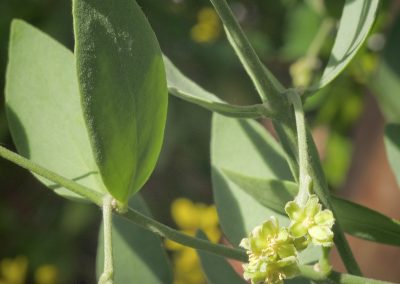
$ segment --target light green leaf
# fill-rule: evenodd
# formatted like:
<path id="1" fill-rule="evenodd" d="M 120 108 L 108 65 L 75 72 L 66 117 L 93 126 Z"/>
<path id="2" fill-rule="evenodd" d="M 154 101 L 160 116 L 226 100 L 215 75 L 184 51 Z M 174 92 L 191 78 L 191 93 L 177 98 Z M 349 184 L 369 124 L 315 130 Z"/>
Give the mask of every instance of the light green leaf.
<path id="1" fill-rule="evenodd" d="M 201 250 L 197 250 L 201 262 L 202 268 L 205 274 L 209 284 L 218 284 L 222 283 L 239 284 L 243 284 L 248 283 L 235 272 L 232 266 L 228 263 L 226 259 L 220 256 L 206 252 Z M 204 232 L 199 231 L 196 236 L 196 237 L 201 239 L 208 240 Z"/>
<path id="2" fill-rule="evenodd" d="M 221 226 L 225 234 L 232 244 L 236 246 L 240 243 L 241 239 L 247 236 L 252 229 L 272 216 L 276 216 L 282 226 L 288 225 L 289 221 L 285 214 L 279 214 L 261 204 L 245 192 L 227 176 L 224 170 L 238 172 L 244 175 L 255 176 L 259 178 L 292 180 L 291 174 L 282 150 L 279 145 L 260 124 L 252 120 L 234 119 L 214 114 L 213 118 L 212 127 L 211 149 L 212 177 L 214 197 L 217 208 Z M 311 258 L 303 258 L 302 262 L 308 262 L 318 259 L 317 254 L 312 253 Z"/>
<path id="3" fill-rule="evenodd" d="M 332 205 L 337 213 L 337 217 L 345 232 L 360 238 L 371 241 L 392 245 L 400 246 L 400 222 L 390 218 L 378 212 L 349 201 L 337 197 L 331 196 Z M 248 176 L 235 172 L 224 170 L 223 172 L 244 192 L 253 198 L 253 200 L 268 208 L 270 208 L 280 214 L 284 214 L 284 208 L 286 203 L 295 197 L 298 189 L 298 185 L 290 181 L 276 180 L 271 180 L 252 176 Z"/>
<path id="4" fill-rule="evenodd" d="M 75 68 L 74 55 L 60 44 L 32 26 L 20 20 L 14 20 L 11 29 L 6 88 L 6 105 L 8 122 L 13 139 L 19 153 L 36 163 L 65 177 L 72 179 L 81 184 L 100 192 L 105 192 L 105 188 L 98 173 L 99 172 L 92 153 L 81 107 Z M 54 183 L 43 178 L 35 176 L 42 182 L 51 188 L 55 188 L 57 193 L 69 198 L 81 199 L 82 198 L 64 188 L 57 188 Z"/>
<path id="5" fill-rule="evenodd" d="M 181 72 L 164 54 L 164 62 L 166 71 L 168 88 L 169 92 L 173 95 L 191 103 L 193 103 L 212 111 L 231 117 L 254 118 L 260 117 L 264 114 L 269 115 L 266 112 L 265 107 L 261 104 L 245 106 L 232 105 L 227 103 L 211 93 L 205 90 L 194 82 L 181 73 Z"/>
<path id="6" fill-rule="evenodd" d="M 310 89 L 314 91 L 322 88 L 332 81 L 341 73 L 354 57 L 365 41 L 374 23 L 378 8 L 379 0 L 346 0 L 342 14 L 339 27 L 333 48 L 327 65 L 319 82 Z"/>
<path id="7" fill-rule="evenodd" d="M 233 245 L 238 245 L 243 237 L 246 237 L 249 232 L 256 226 L 262 223 L 265 219 L 274 214 L 272 211 L 265 208 L 256 202 L 225 176 L 221 169 L 226 169 L 248 175 L 252 175 L 260 177 L 264 176 L 270 179 L 291 179 L 290 171 L 284 158 L 284 153 L 276 142 L 257 122 L 249 120 L 243 120 L 228 118 L 214 114 L 212 124 L 211 149 L 212 177 L 214 197 L 216 203 L 221 224 L 223 230 Z M 281 222 L 286 221 L 282 218 Z"/>
<path id="8" fill-rule="evenodd" d="M 149 231 L 135 225 L 119 216 L 113 215 L 113 242 L 114 264 L 114 284 L 157 283 L 163 284 L 168 283 L 172 283 L 172 275 L 169 262 L 163 246 L 161 238 Z M 104 253 L 103 248 L 103 228 L 101 225 L 99 236 L 97 255 L 97 276 L 100 276 L 103 270 Z M 146 205 L 140 195 L 137 195 L 129 201 L 131 208 L 139 211 L 144 214 L 150 215 Z"/>
<path id="9" fill-rule="evenodd" d="M 75 45 L 78 79 L 84 111 L 84 115 L 96 160 L 105 185 L 112 196 L 122 203 L 126 203 L 129 197 L 140 189 L 153 171 L 161 148 L 166 117 L 167 105 L 167 85 L 161 52 L 155 36 L 146 18 L 137 3 L 132 0 L 106 0 L 102 1 L 90 0 L 73 0 L 73 7 L 75 38 Z"/>
<path id="10" fill-rule="evenodd" d="M 371 81 L 371 84 L 377 97 L 380 108 L 387 122 L 394 123 L 400 123 L 400 98 L 398 90 L 400 90 L 400 59 L 398 55 L 400 48 L 400 17 L 398 17 L 393 25 L 392 30 L 388 36 L 387 41 L 378 68 L 377 72 Z"/>
<path id="11" fill-rule="evenodd" d="M 392 169 L 397 181 L 397 182 L 400 187 L 400 124 L 388 124 L 385 128 L 385 140 L 384 138 L 386 148 L 387 156 Z"/>

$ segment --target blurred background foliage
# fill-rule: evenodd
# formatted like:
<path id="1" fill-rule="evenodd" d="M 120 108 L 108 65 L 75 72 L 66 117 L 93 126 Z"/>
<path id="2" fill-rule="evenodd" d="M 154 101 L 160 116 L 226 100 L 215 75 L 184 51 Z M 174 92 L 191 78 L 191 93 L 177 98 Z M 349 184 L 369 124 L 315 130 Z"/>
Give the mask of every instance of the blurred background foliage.
<path id="1" fill-rule="evenodd" d="M 90 205 L 69 202 L 56 196 L 42 186 L 28 173 L 5 161 L 0 159 L 0 284 L 35 283 L 39 284 L 70 283 L 94 283 L 95 254 L 100 215 L 98 209 Z M 329 86 L 308 100 L 306 108 L 323 161 L 324 168 L 332 190 L 350 196 L 347 190 L 354 162 L 357 132 L 370 105 L 376 105 L 375 94 L 380 103 L 385 117 L 395 121 L 399 114 L 392 104 L 400 104 L 398 97 L 398 75 L 392 65 L 383 70 L 385 76 L 376 76 L 382 51 L 389 40 L 395 45 L 400 45 L 400 37 L 390 31 L 400 30 L 400 22 L 396 19 L 400 6 L 399 1 L 382 1 L 378 19 L 366 45 L 352 62 L 347 70 Z M 191 234 L 198 228 L 204 229 L 210 239 L 217 242 L 220 237 L 215 208 L 205 204 L 212 204 L 209 155 L 210 112 L 172 97 L 171 96 L 164 147 L 156 171 L 142 191 L 156 219 Z M 285 85 L 309 84 L 321 73 L 333 43 L 337 21 L 340 17 L 343 0 L 287 0 L 271 1 L 249 0 L 231 0 L 230 4 L 260 57 Z M 257 102 L 255 90 L 225 38 L 223 26 L 207 0 L 138 0 L 154 29 L 163 50 L 182 71 L 201 85 L 229 102 L 237 104 L 249 104 Z M 71 49 L 73 48 L 71 1 L 59 0 L 0 0 L 0 89 L 4 90 L 9 28 L 12 18 L 21 18 L 38 27 Z M 183 248 L 171 242 L 167 242 L 175 269 L 176 283 L 205 283 L 195 251 Z M 1 91 L 0 110 L 0 143 L 9 148 L 14 149 L 8 130 L 4 110 L 4 99 Z M 393 53 L 397 58 L 399 49 L 392 48 Z M 398 212 L 390 212 L 393 217 L 400 217 Z M 384 278 L 399 279 L 386 274 Z M 262 121 L 268 128 L 268 121 Z"/>

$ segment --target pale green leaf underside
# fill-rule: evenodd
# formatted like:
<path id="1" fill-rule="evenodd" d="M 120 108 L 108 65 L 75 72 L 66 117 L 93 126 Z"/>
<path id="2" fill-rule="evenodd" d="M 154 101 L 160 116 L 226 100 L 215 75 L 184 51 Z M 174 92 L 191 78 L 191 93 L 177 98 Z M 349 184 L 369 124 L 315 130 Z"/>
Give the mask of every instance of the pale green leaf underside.
<path id="1" fill-rule="evenodd" d="M 387 156 L 391 167 L 397 181 L 397 183 L 400 187 L 400 124 L 390 124 L 385 127 L 385 140 L 384 138 L 385 143 Z"/>
<path id="2" fill-rule="evenodd" d="M 400 224 L 399 222 L 371 209 L 362 206 L 340 198 L 331 196 L 332 204 L 345 232 L 366 240 L 392 245 L 400 246 Z M 271 209 L 280 214 L 285 214 L 284 208 L 287 202 L 294 199 L 298 189 L 298 185 L 290 181 L 274 180 L 256 177 L 249 175 L 244 175 L 224 169 L 224 173 L 244 192 L 255 201 L 264 206 Z"/>
<path id="3" fill-rule="evenodd" d="M 228 263 L 226 259 L 220 256 L 203 251 L 197 250 L 201 263 L 202 268 L 205 275 L 207 279 L 209 284 L 219 284 L 223 283 L 236 284 L 246 284 L 247 282 L 235 272 L 232 266 Z M 208 239 L 204 232 L 199 231 L 195 237 L 207 240 Z"/>
<path id="4" fill-rule="evenodd" d="M 311 87 L 311 90 L 317 90 L 322 88 L 328 84 L 333 80 L 341 73 L 354 57 L 365 41 L 373 25 L 376 16 L 379 3 L 379 0 L 346 0 L 342 14 L 337 34 L 334 45 L 332 49 L 330 57 L 321 79 L 317 84 Z"/>
<path id="5" fill-rule="evenodd" d="M 168 88 L 169 92 L 173 95 L 187 101 L 198 105 L 215 112 L 231 117 L 254 118 L 261 117 L 264 105 L 260 104 L 246 106 L 230 105 L 213 94 L 205 90 L 180 72 L 180 71 L 164 54 L 164 62 L 166 71 Z"/>
<path id="6" fill-rule="evenodd" d="M 9 58 L 6 85 L 6 104 L 8 121 L 13 139 L 19 153 L 40 165 L 61 175 L 100 192 L 104 192 L 105 188 L 98 173 L 99 172 L 92 153 L 86 128 L 84 122 L 77 82 L 74 55 L 60 44 L 32 26 L 20 20 L 13 20 L 10 39 Z M 56 192 L 66 197 L 82 199 L 64 188 L 57 188 L 54 183 L 40 177 L 35 176 L 46 185 L 52 188 L 56 188 Z"/>
<path id="7" fill-rule="evenodd" d="M 112 232 L 113 236 L 114 270 L 114 284 L 140 284 L 144 283 L 165 284 L 172 283 L 172 275 L 170 265 L 160 237 L 146 230 L 135 225 L 119 216 L 113 215 L 113 228 Z M 103 226 L 101 226 L 99 234 L 99 239 L 98 243 L 96 271 L 98 278 L 103 270 L 104 253 L 103 248 Z M 140 195 L 136 195 L 130 202 L 130 207 L 144 214 L 149 215 L 147 207 Z"/>
<path id="8" fill-rule="evenodd" d="M 293 180 L 282 149 L 279 145 L 260 124 L 252 120 L 233 119 L 214 114 L 212 124 L 211 150 L 212 178 L 214 197 L 217 208 L 221 226 L 225 234 L 232 244 L 237 246 L 242 238 L 246 237 L 252 229 L 272 216 L 276 216 L 282 226 L 288 225 L 289 221 L 285 215 L 279 214 L 256 201 L 226 176 L 223 170 L 228 170 L 261 178 Z M 307 251 L 301 262 L 311 262 L 319 258 L 318 249 L 311 249 L 311 254 Z"/>
<path id="9" fill-rule="evenodd" d="M 78 78 L 85 119 L 88 126 L 90 139 L 103 180 L 110 194 L 122 203 L 127 202 L 129 196 L 139 190 L 147 180 L 155 167 L 162 144 L 167 108 L 167 87 L 162 55 L 155 35 L 141 9 L 134 0 L 106 0 L 102 1 L 92 0 L 73 0 L 73 6 L 75 41 L 75 49 Z"/>

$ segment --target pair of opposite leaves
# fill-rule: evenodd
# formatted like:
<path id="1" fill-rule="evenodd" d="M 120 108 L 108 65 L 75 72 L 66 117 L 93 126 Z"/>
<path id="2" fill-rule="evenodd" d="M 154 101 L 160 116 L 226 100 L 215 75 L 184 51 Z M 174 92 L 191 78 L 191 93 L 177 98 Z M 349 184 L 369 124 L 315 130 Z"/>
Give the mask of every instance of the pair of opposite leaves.
<path id="1" fill-rule="evenodd" d="M 7 114 L 12 135 L 19 152 L 40 165 L 102 193 L 108 192 L 122 205 L 126 204 L 130 196 L 140 189 L 153 171 L 161 148 L 167 112 L 167 85 L 161 51 L 153 31 L 137 3 L 130 0 L 108 1 L 84 0 L 73 0 L 73 9 L 75 40 L 75 55 L 36 29 L 20 20 L 15 20 L 12 25 L 10 40 L 9 63 L 7 72 L 6 93 Z M 75 198 L 80 197 L 42 178 L 38 178 L 64 196 Z"/>

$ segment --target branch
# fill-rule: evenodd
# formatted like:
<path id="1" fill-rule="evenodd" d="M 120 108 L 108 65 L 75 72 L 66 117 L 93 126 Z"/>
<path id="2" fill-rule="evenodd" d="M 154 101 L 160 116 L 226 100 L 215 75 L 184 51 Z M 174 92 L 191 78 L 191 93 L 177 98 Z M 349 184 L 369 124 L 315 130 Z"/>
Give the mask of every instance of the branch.
<path id="1" fill-rule="evenodd" d="M 114 213 L 119 214 L 130 221 L 162 237 L 167 238 L 186 246 L 205 251 L 224 257 L 244 262 L 248 262 L 248 257 L 244 250 L 235 248 L 231 248 L 223 245 L 216 244 L 184 234 L 130 208 L 126 213 Z M 102 206 L 102 195 L 91 189 L 80 185 L 75 182 L 70 180 L 44 168 L 29 160 L 1 146 L 0 147 L 0 156 L 30 171 L 61 185 L 73 192 L 81 195 L 99 206 Z M 327 275 L 317 271 L 312 266 L 306 265 L 300 265 L 301 276 L 308 279 L 318 282 L 327 283 L 354 284 L 364 283 L 375 284 L 387 284 L 391 282 L 382 281 L 365 278 L 348 274 L 344 274 L 334 271 Z"/>

